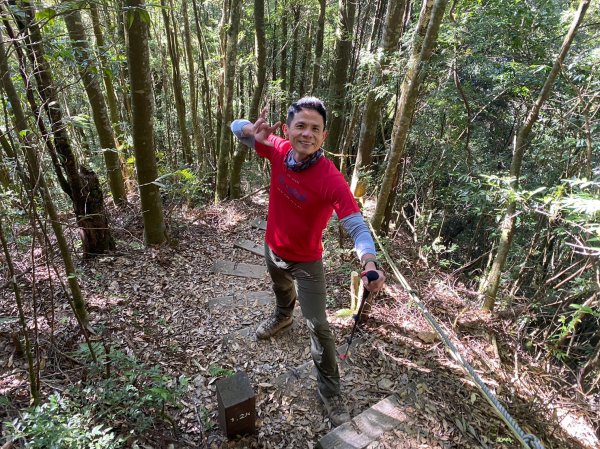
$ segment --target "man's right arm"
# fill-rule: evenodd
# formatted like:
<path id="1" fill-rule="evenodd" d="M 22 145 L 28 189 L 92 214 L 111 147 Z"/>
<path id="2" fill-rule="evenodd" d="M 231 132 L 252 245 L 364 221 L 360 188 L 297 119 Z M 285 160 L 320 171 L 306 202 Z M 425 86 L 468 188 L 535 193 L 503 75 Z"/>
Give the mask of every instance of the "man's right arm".
<path id="1" fill-rule="evenodd" d="M 237 138 L 245 145 L 253 149 L 255 149 L 256 142 L 253 131 L 253 125 L 250 121 L 243 119 L 237 119 L 232 122 L 230 126 L 232 131 Z"/>

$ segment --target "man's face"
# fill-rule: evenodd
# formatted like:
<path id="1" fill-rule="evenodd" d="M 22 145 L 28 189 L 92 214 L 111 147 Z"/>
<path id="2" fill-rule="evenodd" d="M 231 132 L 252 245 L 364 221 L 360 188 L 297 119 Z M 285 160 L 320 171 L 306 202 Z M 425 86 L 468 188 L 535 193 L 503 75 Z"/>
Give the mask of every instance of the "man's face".
<path id="1" fill-rule="evenodd" d="M 296 161 L 301 161 L 307 158 L 318 150 L 327 136 L 327 132 L 324 128 L 324 121 L 322 116 L 316 110 L 310 109 L 301 109 L 294 117 L 290 125 L 284 124 L 283 129 L 285 137 L 289 140 L 295 152 L 295 157 Z"/>

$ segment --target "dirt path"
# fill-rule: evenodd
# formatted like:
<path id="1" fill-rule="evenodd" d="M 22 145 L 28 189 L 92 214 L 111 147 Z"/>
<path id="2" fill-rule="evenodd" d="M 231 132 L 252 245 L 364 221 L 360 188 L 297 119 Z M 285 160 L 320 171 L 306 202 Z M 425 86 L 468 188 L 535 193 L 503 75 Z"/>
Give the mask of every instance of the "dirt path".
<path id="1" fill-rule="evenodd" d="M 156 363 L 169 373 L 190 377 L 192 386 L 176 419 L 179 431 L 158 437 L 152 447 L 267 448 L 311 448 L 332 429 L 317 398 L 315 377 L 311 371 L 308 332 L 299 315 L 292 330 L 279 338 L 264 342 L 255 341 L 253 330 L 273 306 L 267 274 L 254 278 L 214 274 L 213 267 L 217 259 L 265 267 L 261 257 L 235 245 L 241 238 L 262 246 L 263 232 L 250 225 L 253 219 L 265 217 L 265 205 L 247 200 L 175 216 L 171 233 L 179 243 L 174 247 L 145 250 L 130 237 L 141 234 L 135 222 L 121 232 L 119 253 L 83 264 L 83 285 L 95 326 L 103 329 L 117 345 L 147 362 Z M 457 365 L 452 362 L 407 297 L 390 279 L 388 290 L 374 299 L 372 311 L 361 335 L 362 342 L 353 349 L 351 363 L 340 365 L 345 393 L 354 417 L 393 393 L 398 397 L 407 419 L 401 425 L 375 439 L 368 448 L 515 448 L 517 443 Z M 517 422 L 543 439 L 546 448 L 582 448 L 587 447 L 567 437 L 556 423 L 546 422 L 547 409 L 541 397 L 522 395 L 518 387 L 505 384 L 504 368 L 511 370 L 511 348 L 503 343 L 503 322 L 480 315 L 475 303 L 469 303 L 469 293 L 451 285 L 444 276 L 425 271 L 411 255 L 408 242 L 400 234 L 390 243 L 391 252 L 431 310 L 469 352 L 472 363 L 506 404 Z M 256 393 L 258 434 L 229 442 L 218 428 L 215 382 L 218 370 L 243 370 L 248 374 Z M 329 230 L 324 258 L 328 280 L 328 313 L 339 346 L 343 344 L 351 329 L 351 318 L 336 318 L 335 311 L 348 306 L 349 271 L 358 267 L 351 253 L 336 250 L 337 236 Z"/>

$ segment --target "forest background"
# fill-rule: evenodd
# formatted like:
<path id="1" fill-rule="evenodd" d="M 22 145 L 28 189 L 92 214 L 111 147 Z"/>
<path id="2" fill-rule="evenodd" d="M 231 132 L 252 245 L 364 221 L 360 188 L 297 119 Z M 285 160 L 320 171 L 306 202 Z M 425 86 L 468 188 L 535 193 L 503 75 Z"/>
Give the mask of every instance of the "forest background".
<path id="1" fill-rule="evenodd" d="M 1 1 L 0 66 L 3 93 L 0 144 L 0 182 L 3 295 L 10 295 L 10 310 L 0 317 L 1 329 L 13 348 L 27 363 L 26 383 L 33 406 L 48 402 L 49 389 L 44 388 L 42 325 L 44 294 L 35 293 L 36 270 L 45 265 L 50 281 L 69 304 L 83 344 L 78 354 L 92 366 L 107 357 L 110 338 L 99 345 L 80 283 L 80 264 L 127 246 L 178 245 L 176 210 L 197 209 L 255 195 L 267 184 L 268 172 L 262 161 L 234 141 L 228 126 L 235 117 L 255 120 L 261 107 L 268 106 L 271 123 L 284 118 L 288 104 L 306 94 L 323 98 L 329 113 L 326 153 L 346 176 L 356 197 L 370 205 L 368 221 L 387 247 L 397 245 L 404 234 L 414 246 L 417 260 L 426 267 L 447 272 L 478 294 L 474 304 L 496 317 L 509 313 L 519 347 L 535 358 L 544 358 L 564 375 L 562 387 L 597 414 L 600 391 L 600 283 L 599 112 L 600 12 L 592 1 L 501 0 L 339 1 L 256 0 L 250 5 L 239 1 L 164 0 L 147 4 L 140 0 L 39 2 L 5 0 Z M 114 223 L 129 215 L 143 223 L 143 244 L 116 238 Z M 6 389 L 4 419 L 12 418 L 23 403 L 14 389 Z M 175 401 L 175 395 L 165 381 L 152 401 Z M 34 432 L 32 423 L 22 416 L 22 432 Z M 160 384 L 161 373 L 146 373 Z M 55 414 L 62 405 L 49 405 Z M 95 430 L 108 438 L 104 427 Z"/>

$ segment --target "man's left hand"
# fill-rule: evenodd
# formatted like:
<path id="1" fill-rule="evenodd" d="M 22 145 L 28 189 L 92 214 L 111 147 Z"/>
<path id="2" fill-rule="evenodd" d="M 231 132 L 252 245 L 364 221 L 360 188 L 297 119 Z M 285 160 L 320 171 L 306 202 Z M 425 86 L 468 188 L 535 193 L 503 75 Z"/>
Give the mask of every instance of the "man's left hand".
<path id="1" fill-rule="evenodd" d="M 361 276 L 363 284 L 367 290 L 374 293 L 380 291 L 383 287 L 385 283 L 385 275 L 383 271 L 375 269 L 370 270 L 366 270 L 361 272 Z M 369 281 L 366 275 L 368 271 L 377 273 L 378 277 L 376 280 Z"/>

